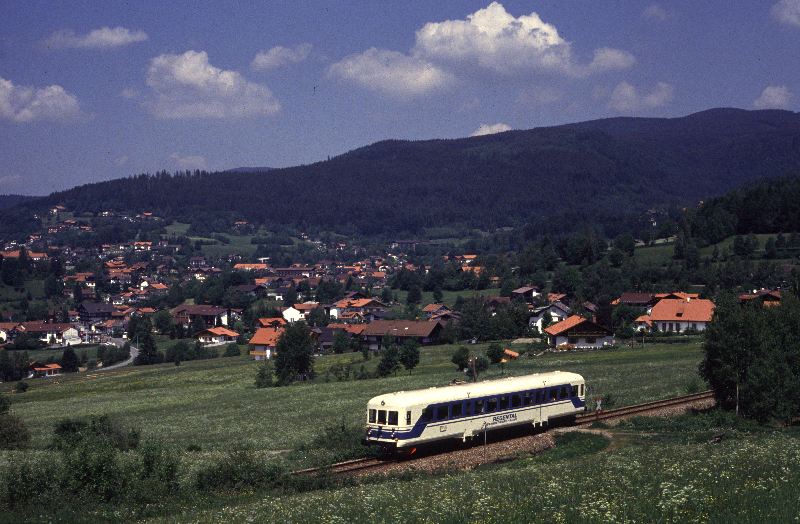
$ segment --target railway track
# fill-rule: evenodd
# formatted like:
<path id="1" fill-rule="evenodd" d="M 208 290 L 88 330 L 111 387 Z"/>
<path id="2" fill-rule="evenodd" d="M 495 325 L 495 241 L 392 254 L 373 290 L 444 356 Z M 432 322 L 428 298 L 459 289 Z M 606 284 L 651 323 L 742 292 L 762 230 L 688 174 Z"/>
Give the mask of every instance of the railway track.
<path id="1" fill-rule="evenodd" d="M 714 398 L 712 390 L 698 393 L 609 410 L 578 415 L 575 420 L 575 426 L 582 426 L 588 425 L 596 421 L 609 420 L 637 414 L 644 414 L 662 409 L 689 405 Z M 293 471 L 292 475 L 304 475 L 313 476 L 323 474 L 342 476 L 372 470 L 379 470 L 398 462 L 398 459 L 361 458 L 337 463 L 326 466 Z M 422 461 L 438 455 L 428 455 L 415 459 L 405 459 L 411 462 Z M 464 450 L 453 450 L 442 453 L 446 455 L 456 453 Z M 500 444 L 500 441 L 493 444 Z"/>
<path id="2" fill-rule="evenodd" d="M 713 399 L 713 391 L 705 391 L 703 392 L 651 402 L 630 406 L 597 412 L 583 414 L 576 416 L 575 423 L 579 425 L 589 424 L 596 421 L 609 420 L 637 414 L 644 414 L 666 408 L 683 406 L 706 400 Z"/>
<path id="3" fill-rule="evenodd" d="M 297 470 L 292 472 L 293 475 L 317 475 L 322 474 L 341 475 L 373 469 L 379 469 L 397 461 L 395 460 L 383 460 L 376 458 L 361 458 L 337 463 L 327 466 Z"/>

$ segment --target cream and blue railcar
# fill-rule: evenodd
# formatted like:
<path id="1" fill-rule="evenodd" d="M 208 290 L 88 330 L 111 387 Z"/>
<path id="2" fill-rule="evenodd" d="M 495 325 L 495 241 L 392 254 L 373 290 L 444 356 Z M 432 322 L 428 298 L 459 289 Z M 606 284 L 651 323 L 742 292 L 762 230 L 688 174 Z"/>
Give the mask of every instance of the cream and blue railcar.
<path id="1" fill-rule="evenodd" d="M 368 402 L 366 443 L 393 449 L 408 449 L 430 442 L 446 439 L 466 440 L 491 430 L 526 424 L 536 427 L 548 426 L 553 420 L 571 417 L 585 410 L 585 383 L 582 376 L 574 373 L 556 371 L 488 381 L 385 394 L 373 398 Z"/>

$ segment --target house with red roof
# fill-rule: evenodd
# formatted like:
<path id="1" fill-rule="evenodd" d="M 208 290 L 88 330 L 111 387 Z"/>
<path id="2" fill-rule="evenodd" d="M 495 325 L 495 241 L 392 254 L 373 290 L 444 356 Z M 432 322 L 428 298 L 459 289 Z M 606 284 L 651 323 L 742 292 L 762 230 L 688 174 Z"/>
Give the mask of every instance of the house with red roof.
<path id="1" fill-rule="evenodd" d="M 572 315 L 564 320 L 545 328 L 544 332 L 547 336 L 550 345 L 557 348 L 583 349 L 600 348 L 614 345 L 615 341 L 613 333 L 604 327 L 578 315 Z"/>
<path id="2" fill-rule="evenodd" d="M 201 344 L 211 345 L 212 344 L 220 344 L 228 342 L 235 342 L 240 335 L 239 333 L 222 326 L 209 328 L 199 333 L 198 338 Z"/>
<path id="3" fill-rule="evenodd" d="M 649 314 L 638 317 L 635 322 L 638 331 L 654 331 L 680 333 L 687 330 L 704 331 L 712 319 L 715 305 L 711 300 L 694 298 L 692 294 L 684 294 L 685 298 L 667 298 L 659 300 L 651 309 Z"/>
<path id="4" fill-rule="evenodd" d="M 41 364 L 37 362 L 32 363 L 30 368 L 34 378 L 48 378 L 57 376 L 61 375 L 63 371 L 62 367 L 58 364 L 54 363 L 46 364 Z"/>
<path id="5" fill-rule="evenodd" d="M 253 336 L 249 341 L 250 349 L 249 353 L 254 359 L 258 361 L 272 358 L 275 354 L 277 343 L 284 331 L 283 328 L 268 327 L 270 328 L 258 328 Z"/>

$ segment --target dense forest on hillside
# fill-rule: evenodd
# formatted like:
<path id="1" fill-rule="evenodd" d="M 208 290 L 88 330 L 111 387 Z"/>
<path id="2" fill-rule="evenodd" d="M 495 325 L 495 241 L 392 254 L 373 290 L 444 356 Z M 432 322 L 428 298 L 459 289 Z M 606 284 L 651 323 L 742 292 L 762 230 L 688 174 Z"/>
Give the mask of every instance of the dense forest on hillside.
<path id="1" fill-rule="evenodd" d="M 144 175 L 78 187 L 18 206 L 13 213 L 2 214 L 0 235 L 17 232 L 33 211 L 60 202 L 77 213 L 107 210 L 128 211 L 151 210 L 161 216 L 213 229 L 215 225 L 228 226 L 233 219 L 243 218 L 255 223 L 289 224 L 309 230 L 333 230 L 345 233 L 416 235 L 424 227 L 458 224 L 485 229 L 543 222 L 551 233 L 568 232 L 589 224 L 608 237 L 646 227 L 645 212 L 653 208 L 667 209 L 677 205 L 695 206 L 699 200 L 719 195 L 748 181 L 800 172 L 800 115 L 786 111 L 754 111 L 718 109 L 673 119 L 618 118 L 454 140 L 386 141 L 357 149 L 324 162 L 264 172 L 187 173 Z"/>
<path id="2" fill-rule="evenodd" d="M 25 201 L 33 199 L 34 197 L 22 195 L 0 195 L 0 209 L 3 209 L 15 206 L 16 205 Z"/>

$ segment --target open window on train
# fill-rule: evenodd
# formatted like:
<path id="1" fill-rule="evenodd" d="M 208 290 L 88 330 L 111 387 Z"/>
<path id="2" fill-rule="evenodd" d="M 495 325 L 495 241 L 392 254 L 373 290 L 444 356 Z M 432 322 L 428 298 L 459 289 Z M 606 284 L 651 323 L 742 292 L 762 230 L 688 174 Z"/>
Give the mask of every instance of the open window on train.
<path id="1" fill-rule="evenodd" d="M 412 416 L 412 412 L 411 411 L 407 411 L 406 414 L 406 425 L 411 425 Z"/>
<path id="2" fill-rule="evenodd" d="M 497 399 L 495 398 L 489 398 L 487 402 L 487 407 L 486 412 L 492 412 L 496 411 L 497 407 Z"/>
<path id="3" fill-rule="evenodd" d="M 451 417 L 453 418 L 457 418 L 462 416 L 462 407 L 463 407 L 461 402 L 456 403 L 452 404 L 451 411 Z"/>
<path id="4" fill-rule="evenodd" d="M 565 385 L 560 387 L 560 394 L 559 398 L 563 400 L 564 399 L 568 398 L 568 387 Z"/>
<path id="5" fill-rule="evenodd" d="M 388 414 L 388 425 L 398 425 L 398 411 L 389 411 Z"/>
<path id="6" fill-rule="evenodd" d="M 557 400 L 558 390 L 558 388 L 554 387 L 549 389 L 549 401 L 553 401 Z"/>
<path id="7" fill-rule="evenodd" d="M 436 419 L 439 420 L 444 420 L 448 418 L 448 408 L 447 404 L 442 406 L 437 407 L 437 412 Z"/>
<path id="8" fill-rule="evenodd" d="M 545 399 L 545 390 L 538 390 L 537 395 L 537 401 L 535 401 L 539 404 L 543 403 Z"/>
<path id="9" fill-rule="evenodd" d="M 483 400 L 479 400 L 475 401 L 475 414 L 479 414 L 484 413 L 486 412 L 485 407 L 486 409 L 485 401 Z"/>
<path id="10" fill-rule="evenodd" d="M 579 388 L 578 385 L 573 385 L 572 388 L 572 397 L 577 397 L 578 395 Z"/>
<path id="11" fill-rule="evenodd" d="M 519 407 L 521 404 L 521 398 L 519 394 L 515 394 L 511 396 L 511 407 L 514 408 Z"/>
<path id="12" fill-rule="evenodd" d="M 368 409 L 369 413 L 368 417 L 369 423 L 375 423 L 376 421 L 376 409 Z"/>
<path id="13" fill-rule="evenodd" d="M 530 405 L 532 401 L 531 397 L 532 393 L 530 392 L 525 392 L 522 396 L 522 402 L 524 406 L 526 406 Z"/>
<path id="14" fill-rule="evenodd" d="M 508 400 L 509 400 L 507 396 L 500 396 L 499 399 L 498 404 L 498 408 L 499 410 L 503 410 L 508 408 Z"/>
<path id="15" fill-rule="evenodd" d="M 380 424 L 386 424 L 386 417 L 387 413 L 386 410 L 378 410 L 378 414 L 377 423 Z"/>

